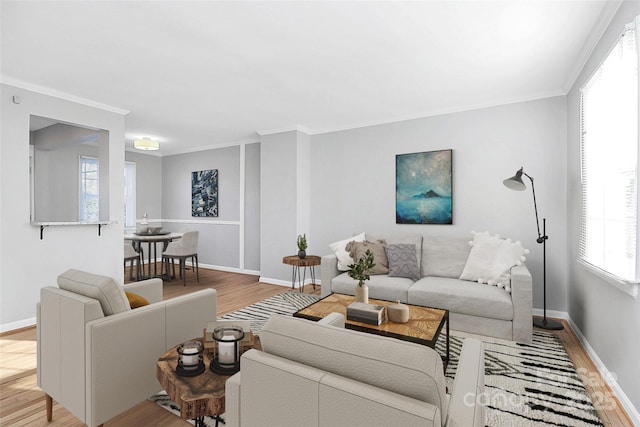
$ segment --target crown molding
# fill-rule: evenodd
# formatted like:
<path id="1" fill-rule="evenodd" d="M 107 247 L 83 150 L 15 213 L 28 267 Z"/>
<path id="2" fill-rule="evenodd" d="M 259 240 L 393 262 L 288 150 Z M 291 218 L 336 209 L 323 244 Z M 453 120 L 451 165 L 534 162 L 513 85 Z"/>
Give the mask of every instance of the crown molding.
<path id="1" fill-rule="evenodd" d="M 0 83 L 16 87 L 38 93 L 62 99 L 87 106 L 104 110 L 122 115 L 126 115 L 130 113 L 130 111 L 125 109 L 97 102 L 54 89 L 28 82 L 5 75 L 0 75 Z"/>
<path id="2" fill-rule="evenodd" d="M 575 64 L 566 81 L 564 87 L 566 94 L 570 91 L 576 83 L 588 61 L 608 27 L 611 23 L 615 15 L 622 4 L 624 0 L 607 0 L 599 17 L 582 49 L 574 63 Z"/>

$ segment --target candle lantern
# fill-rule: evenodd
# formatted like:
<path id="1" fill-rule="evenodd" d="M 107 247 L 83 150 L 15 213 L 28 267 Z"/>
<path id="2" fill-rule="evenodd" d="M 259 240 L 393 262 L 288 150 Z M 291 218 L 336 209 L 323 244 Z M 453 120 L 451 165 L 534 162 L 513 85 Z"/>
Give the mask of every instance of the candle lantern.
<path id="1" fill-rule="evenodd" d="M 212 336 L 216 344 L 213 359 L 210 364 L 210 368 L 213 372 L 224 375 L 230 375 L 234 374 L 240 370 L 240 360 L 242 345 L 242 341 L 244 337 L 244 332 L 242 328 L 233 326 L 215 328 Z"/>
<path id="2" fill-rule="evenodd" d="M 188 341 L 178 346 L 177 350 L 178 354 L 178 363 L 176 369 L 176 373 L 181 376 L 195 376 L 201 374 L 206 369 L 203 358 L 203 346 L 201 342 L 197 341 Z"/>

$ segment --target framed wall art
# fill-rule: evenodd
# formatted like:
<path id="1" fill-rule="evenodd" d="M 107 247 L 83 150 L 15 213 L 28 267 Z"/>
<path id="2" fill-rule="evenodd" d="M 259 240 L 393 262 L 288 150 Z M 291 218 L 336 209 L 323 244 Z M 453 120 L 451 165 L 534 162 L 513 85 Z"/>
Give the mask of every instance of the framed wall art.
<path id="1" fill-rule="evenodd" d="M 452 205 L 452 150 L 444 150 L 396 155 L 396 224 L 453 224 Z"/>
<path id="2" fill-rule="evenodd" d="M 192 217 L 218 217 L 218 169 L 196 171 L 191 173 L 192 189 Z"/>

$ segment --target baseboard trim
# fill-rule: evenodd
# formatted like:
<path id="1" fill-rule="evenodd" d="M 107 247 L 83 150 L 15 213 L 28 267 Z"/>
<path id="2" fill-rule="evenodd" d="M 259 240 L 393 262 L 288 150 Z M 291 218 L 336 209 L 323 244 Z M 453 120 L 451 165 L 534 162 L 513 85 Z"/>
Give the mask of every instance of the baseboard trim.
<path id="1" fill-rule="evenodd" d="M 640 413 L 619 385 L 614 374 L 609 371 L 609 370 L 599 357 L 582 332 L 569 316 L 567 314 L 567 320 L 588 355 L 596 366 L 602 377 L 613 391 L 617 398 L 621 403 L 627 414 L 631 419 L 634 425 L 640 426 Z"/>
<path id="2" fill-rule="evenodd" d="M 18 330 L 19 329 L 29 327 L 36 325 L 37 321 L 36 317 L 30 318 L 14 322 L 3 324 L 0 325 L 0 333 Z"/>
<path id="3" fill-rule="evenodd" d="M 614 374 L 609 371 L 609 370 L 599 357 L 582 332 L 571 318 L 569 314 L 565 312 L 550 310 L 546 310 L 547 317 L 566 320 L 568 322 L 587 354 L 596 366 L 601 376 L 611 389 L 629 417 L 634 424 L 640 426 L 640 413 L 619 385 Z M 543 309 L 533 309 L 533 316 L 544 316 Z"/>

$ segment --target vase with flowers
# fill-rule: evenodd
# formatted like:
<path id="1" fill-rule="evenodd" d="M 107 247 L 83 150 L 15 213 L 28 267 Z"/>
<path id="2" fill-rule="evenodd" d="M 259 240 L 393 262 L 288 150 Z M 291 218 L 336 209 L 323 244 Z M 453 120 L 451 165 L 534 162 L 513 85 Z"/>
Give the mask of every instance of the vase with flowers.
<path id="1" fill-rule="evenodd" d="M 298 253 L 298 257 L 303 260 L 306 256 L 307 242 L 306 238 L 306 234 L 300 234 L 302 235 L 298 235 L 297 239 Z"/>

